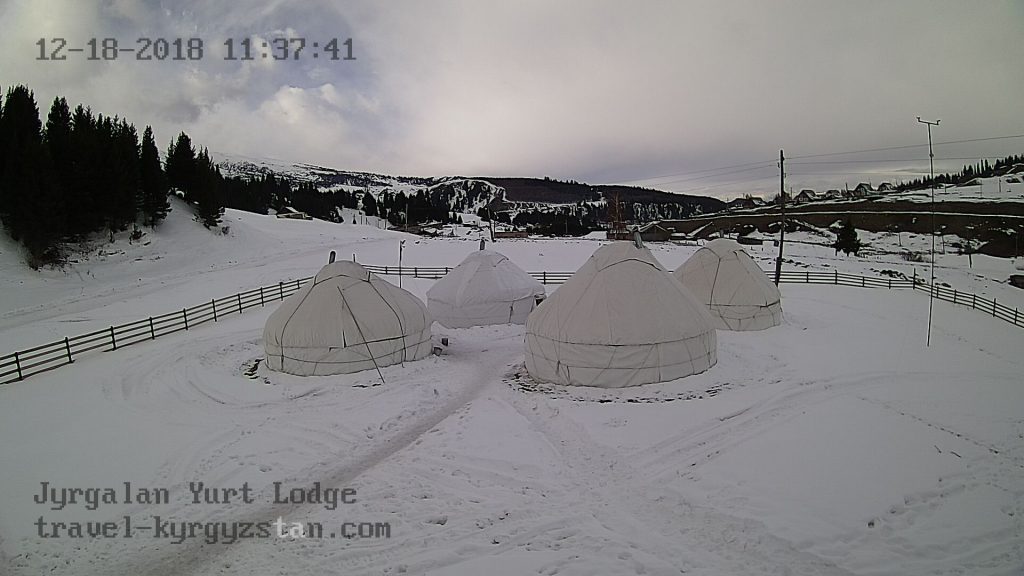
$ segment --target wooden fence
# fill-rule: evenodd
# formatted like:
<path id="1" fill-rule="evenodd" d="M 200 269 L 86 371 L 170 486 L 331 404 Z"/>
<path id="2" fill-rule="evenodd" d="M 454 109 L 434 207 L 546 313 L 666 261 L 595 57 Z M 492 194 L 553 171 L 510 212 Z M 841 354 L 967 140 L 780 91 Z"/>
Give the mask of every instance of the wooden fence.
<path id="1" fill-rule="evenodd" d="M 281 300 L 297 291 L 313 277 L 309 277 L 261 287 L 216 299 L 191 307 L 71 337 L 0 356 L 0 384 L 10 383 L 75 362 L 76 358 L 91 352 L 112 351 L 219 320 L 233 314 L 241 314 L 244 310 Z M 972 308 L 1019 327 L 1024 327 L 1024 314 L 997 301 L 939 285 L 930 286 L 921 278 L 868 277 L 834 272 L 786 270 L 781 273 L 780 282 L 787 283 L 820 284 L 873 288 L 910 289 L 932 293 L 936 299 Z M 413 277 L 423 279 L 439 279 L 450 271 L 450 267 L 407 267 L 364 265 L 368 270 L 380 275 Z M 574 272 L 541 271 L 528 273 L 544 284 L 563 284 Z"/>

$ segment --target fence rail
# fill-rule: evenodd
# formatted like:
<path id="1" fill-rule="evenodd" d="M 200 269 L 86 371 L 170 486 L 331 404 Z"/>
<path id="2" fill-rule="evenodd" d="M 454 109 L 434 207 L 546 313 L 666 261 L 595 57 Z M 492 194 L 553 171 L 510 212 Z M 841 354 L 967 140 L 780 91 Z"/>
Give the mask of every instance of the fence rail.
<path id="1" fill-rule="evenodd" d="M 171 312 L 70 337 L 0 356 L 0 384 L 10 383 L 75 362 L 78 357 L 91 352 L 115 350 L 181 331 L 185 331 L 209 322 L 216 322 L 225 317 L 281 300 L 297 291 L 313 278 L 309 277 L 260 287 Z M 837 272 L 785 270 L 781 272 L 780 283 L 824 284 L 870 288 L 909 289 L 931 293 L 937 299 L 977 310 L 1018 327 L 1024 327 L 1024 314 L 997 301 L 939 285 L 929 286 L 923 279 L 861 276 Z M 409 276 L 422 279 L 439 279 L 450 271 L 451 267 L 408 267 L 364 265 L 372 273 L 393 276 Z M 563 284 L 574 272 L 540 271 L 528 273 L 544 284 Z"/>

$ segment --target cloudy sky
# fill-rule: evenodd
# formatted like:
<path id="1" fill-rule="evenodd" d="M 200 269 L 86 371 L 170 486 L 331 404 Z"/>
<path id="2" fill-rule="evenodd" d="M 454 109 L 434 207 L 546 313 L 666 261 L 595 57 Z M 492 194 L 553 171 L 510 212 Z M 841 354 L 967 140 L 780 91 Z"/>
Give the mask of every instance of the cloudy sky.
<path id="1" fill-rule="evenodd" d="M 1024 152 L 1024 138 L 990 139 L 1024 134 L 1024 1 L 775 1 L 469 0 L 307 1 L 259 0 L 0 0 L 0 88 L 24 82 L 34 90 L 43 115 L 57 94 L 105 114 L 122 115 L 140 127 L 151 124 L 162 147 L 182 129 L 213 152 L 405 175 L 512 175 L 644 184 L 675 191 L 720 195 L 777 190 L 779 148 L 791 157 L 922 144 L 927 132 L 914 118 L 943 119 L 934 133 L 936 142 L 989 139 L 936 147 L 939 167 L 956 167 L 975 158 Z M 871 180 L 875 182 L 928 169 L 926 146 L 793 160 L 787 170 L 792 185 L 822 187 Z M 140 48 L 139 39 L 201 38 L 204 49 L 202 59 L 137 61 L 129 51 L 108 62 L 87 60 L 92 39 L 115 38 L 120 47 Z M 262 45 L 277 38 L 306 39 L 298 59 L 278 60 Z M 333 61 L 322 48 L 335 37 L 339 44 L 351 37 L 354 61 Z M 228 61 L 225 41 L 233 40 L 237 55 L 245 38 L 250 39 L 254 61 Z M 51 39 L 64 37 L 66 61 L 39 60 L 41 38 L 47 53 L 57 47 Z"/>

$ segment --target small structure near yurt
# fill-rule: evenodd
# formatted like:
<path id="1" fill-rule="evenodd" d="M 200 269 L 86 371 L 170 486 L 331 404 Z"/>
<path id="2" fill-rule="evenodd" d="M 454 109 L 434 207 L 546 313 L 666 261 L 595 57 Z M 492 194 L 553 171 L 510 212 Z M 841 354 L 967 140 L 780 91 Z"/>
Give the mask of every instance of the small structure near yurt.
<path id="1" fill-rule="evenodd" d="M 270 316 L 265 324 L 264 339 L 267 367 L 273 370 L 304 376 L 351 373 L 424 358 L 432 352 L 430 325 L 432 321 L 423 303 L 414 295 L 383 280 L 356 262 L 331 262 L 322 268 L 310 283 L 288 298 Z"/>
<path id="2" fill-rule="evenodd" d="M 462 262 L 434 284 L 427 292 L 427 308 L 434 320 L 449 328 L 459 328 L 482 325 L 505 324 L 525 324 L 528 316 L 546 295 L 545 287 L 502 254 L 481 248 L 467 256 Z"/>
<path id="3" fill-rule="evenodd" d="M 718 329 L 740 331 L 768 329 L 781 323 L 782 317 L 781 298 L 779 290 L 737 242 L 725 238 L 713 240 L 701 248 L 673 273 L 680 281 L 710 312 Z"/>
<path id="4" fill-rule="evenodd" d="M 558 384 L 618 388 L 671 380 L 706 371 L 717 362 L 717 337 L 707 310 L 638 242 L 618 242 L 599 248 L 585 264 L 529 316 L 526 327 L 526 368 L 533 378 Z"/>

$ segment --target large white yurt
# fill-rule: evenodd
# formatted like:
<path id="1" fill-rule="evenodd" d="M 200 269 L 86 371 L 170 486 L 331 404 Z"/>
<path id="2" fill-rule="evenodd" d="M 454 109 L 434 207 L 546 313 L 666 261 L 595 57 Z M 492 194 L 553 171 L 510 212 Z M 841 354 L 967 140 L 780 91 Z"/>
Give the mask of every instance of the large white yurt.
<path id="1" fill-rule="evenodd" d="M 480 249 L 469 254 L 464 261 L 435 283 L 427 292 L 427 306 L 432 318 L 447 327 L 454 328 L 498 324 L 525 324 L 527 317 L 545 296 L 545 287 L 502 254 L 493 251 Z"/>
<path id="2" fill-rule="evenodd" d="M 355 372 L 423 358 L 430 354 L 432 349 L 430 328 L 432 321 L 423 303 L 414 295 L 379 278 L 357 263 L 344 261 L 331 263 L 323 267 L 310 283 L 288 298 L 268 317 L 264 332 L 266 364 L 271 369 L 298 375 L 323 375 Z"/>
<path id="3" fill-rule="evenodd" d="M 718 329 L 741 331 L 746 330 L 763 330 L 780 324 L 782 319 L 781 296 L 777 287 L 736 241 L 722 238 L 713 240 L 699 250 L 673 273 L 709 310 Z"/>
<path id="4" fill-rule="evenodd" d="M 529 316 L 526 327 L 526 368 L 533 378 L 560 384 L 616 388 L 671 380 L 706 371 L 717 362 L 716 333 L 707 310 L 670 274 L 663 269 L 648 249 L 630 242 L 617 242 L 598 249 L 582 267 Z"/>

